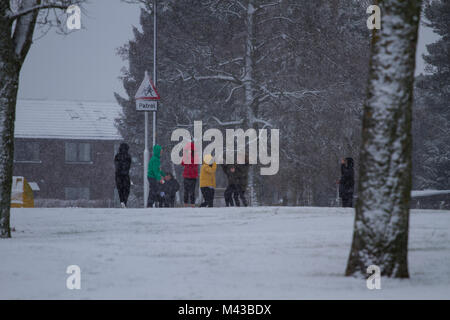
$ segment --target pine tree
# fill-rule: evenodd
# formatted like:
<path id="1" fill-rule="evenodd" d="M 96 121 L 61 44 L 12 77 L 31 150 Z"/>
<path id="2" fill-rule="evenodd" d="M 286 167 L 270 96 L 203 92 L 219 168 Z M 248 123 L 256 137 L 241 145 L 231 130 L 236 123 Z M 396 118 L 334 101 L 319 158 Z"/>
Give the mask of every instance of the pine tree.
<path id="1" fill-rule="evenodd" d="M 253 185 L 253 203 L 271 204 L 275 195 L 295 188 L 295 198 L 311 198 L 309 205 L 329 205 L 329 199 L 334 196 L 338 169 L 339 158 L 349 155 L 357 157 L 360 138 L 359 134 L 370 41 L 369 33 L 366 27 L 365 7 L 353 0 L 281 1 L 239 1 L 235 0 L 198 2 L 194 0 L 158 2 L 160 6 L 158 24 L 158 89 L 162 97 L 158 114 L 158 140 L 168 151 L 171 131 L 177 127 L 192 129 L 193 120 L 202 120 L 205 128 L 217 128 L 225 132 L 225 128 L 276 128 L 281 130 L 281 164 L 279 174 L 287 178 L 281 179 L 270 176 L 260 176 L 257 165 L 249 179 L 249 185 Z M 124 74 L 124 86 L 132 88 L 124 100 L 118 99 L 123 106 L 128 106 L 120 129 L 126 139 L 139 141 L 134 150 L 138 169 L 133 180 L 137 186 L 136 191 L 141 193 L 143 134 L 143 119 L 132 119 L 140 114 L 134 110 L 133 95 L 143 76 L 144 65 L 151 69 L 153 23 L 151 14 L 151 0 L 148 9 L 143 11 L 141 19 L 142 32 L 135 31 L 135 38 L 121 52 L 131 65 Z M 137 125 L 139 132 L 128 126 Z M 132 114 L 127 121 L 127 111 Z"/>
<path id="2" fill-rule="evenodd" d="M 450 96 L 450 1 L 431 1 L 425 8 L 424 12 L 426 20 L 425 24 L 432 28 L 434 32 L 442 36 L 438 41 L 427 46 L 429 54 L 423 56 L 427 65 L 426 70 L 432 74 L 420 75 L 417 80 L 416 93 L 414 133 L 416 140 L 414 145 L 415 174 L 414 185 L 420 189 L 450 189 L 450 110 L 449 106 Z"/>
<path id="3" fill-rule="evenodd" d="M 173 2 L 167 1 L 157 1 L 160 7 L 158 11 L 157 88 L 162 100 L 158 103 L 156 137 L 156 143 L 163 147 L 162 167 L 163 171 L 171 172 L 177 177 L 177 171 L 170 160 L 170 151 L 177 142 L 170 141 L 171 134 L 175 128 L 186 128 L 192 132 L 194 120 L 206 120 L 207 115 L 215 112 L 213 102 L 220 93 L 221 85 L 213 83 L 187 83 L 179 78 L 179 68 L 188 65 L 192 68 L 203 65 L 205 61 L 204 42 L 214 37 L 221 38 L 216 32 L 217 19 L 207 16 L 195 0 Z M 142 32 L 137 28 L 133 28 L 134 39 L 119 49 L 118 53 L 128 62 L 128 68 L 124 69 L 122 77 L 123 85 L 126 91 L 127 97 L 122 97 L 116 93 L 116 98 L 123 110 L 123 116 L 116 120 L 116 124 L 121 135 L 130 146 L 130 153 L 133 159 L 133 164 L 130 175 L 134 185 L 132 192 L 141 204 L 143 200 L 143 170 L 144 130 L 144 116 L 142 112 L 136 111 L 134 96 L 147 70 L 152 76 L 153 66 L 153 20 L 152 7 L 153 1 L 146 1 L 147 5 L 141 9 L 140 22 Z M 152 123 L 150 119 L 149 124 L 149 149 L 151 157 L 151 134 Z M 225 39 L 221 39 L 221 43 L 227 43 Z"/>

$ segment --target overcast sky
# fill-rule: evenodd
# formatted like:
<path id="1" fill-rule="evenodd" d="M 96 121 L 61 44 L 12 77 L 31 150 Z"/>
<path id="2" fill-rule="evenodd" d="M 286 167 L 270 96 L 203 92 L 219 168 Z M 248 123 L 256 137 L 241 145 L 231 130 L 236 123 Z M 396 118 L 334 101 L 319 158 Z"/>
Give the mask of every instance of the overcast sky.
<path id="1" fill-rule="evenodd" d="M 124 3 L 119 0 L 90 0 L 85 6 L 88 15 L 83 15 L 81 21 L 84 29 L 73 32 L 66 36 L 51 32 L 33 43 L 22 70 L 20 79 L 19 98 L 28 98 L 70 100 L 86 100 L 115 101 L 113 93 L 117 92 L 124 94 L 120 80 L 121 70 L 127 64 L 116 53 L 116 49 L 132 38 L 132 26 L 139 26 L 139 6 Z"/>
<path id="2" fill-rule="evenodd" d="M 124 3 L 119 0 L 91 0 L 86 6 L 87 14 L 82 16 L 82 23 L 85 29 L 77 31 L 65 36 L 51 32 L 44 37 L 34 42 L 21 72 L 19 92 L 19 98 L 58 100 L 82 100 L 115 101 L 113 93 L 117 92 L 124 95 L 121 82 L 118 78 L 121 74 L 121 70 L 126 64 L 121 58 L 116 55 L 116 49 L 132 38 L 132 25 L 139 26 L 139 6 Z M 426 50 L 425 45 L 436 41 L 439 37 L 429 29 L 421 27 L 419 37 L 418 56 L 416 74 L 423 72 L 424 64 L 421 56 Z"/>

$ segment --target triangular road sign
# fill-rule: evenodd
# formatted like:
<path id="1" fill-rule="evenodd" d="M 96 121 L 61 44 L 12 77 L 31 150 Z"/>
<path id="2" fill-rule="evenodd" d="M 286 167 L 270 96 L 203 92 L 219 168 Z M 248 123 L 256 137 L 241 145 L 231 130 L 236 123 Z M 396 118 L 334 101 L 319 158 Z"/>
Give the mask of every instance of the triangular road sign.
<path id="1" fill-rule="evenodd" d="M 160 97 L 153 83 L 149 77 L 147 72 L 145 72 L 145 75 L 144 79 L 136 93 L 135 98 L 137 100 L 160 100 Z"/>

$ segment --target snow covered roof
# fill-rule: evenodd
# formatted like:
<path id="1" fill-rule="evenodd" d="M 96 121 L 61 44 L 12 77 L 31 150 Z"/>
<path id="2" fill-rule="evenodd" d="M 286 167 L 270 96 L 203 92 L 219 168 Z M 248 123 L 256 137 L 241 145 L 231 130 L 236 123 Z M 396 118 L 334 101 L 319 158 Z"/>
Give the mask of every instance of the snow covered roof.
<path id="1" fill-rule="evenodd" d="M 419 197 L 431 196 L 443 194 L 450 194 L 450 190 L 414 190 L 412 191 L 411 192 L 411 196 L 412 198 Z"/>
<path id="2" fill-rule="evenodd" d="M 41 100 L 18 100 L 16 110 L 15 133 L 15 138 L 33 138 L 95 140 L 121 140 L 121 136 L 115 126 L 114 121 L 122 111 L 121 107 L 116 103 L 104 102 L 53 101 Z"/>

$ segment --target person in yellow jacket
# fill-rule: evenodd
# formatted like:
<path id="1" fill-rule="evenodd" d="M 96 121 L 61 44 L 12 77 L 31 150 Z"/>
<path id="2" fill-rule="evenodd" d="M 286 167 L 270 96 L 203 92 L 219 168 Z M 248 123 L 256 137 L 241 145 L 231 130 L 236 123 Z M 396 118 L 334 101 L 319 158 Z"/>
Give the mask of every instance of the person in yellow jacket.
<path id="1" fill-rule="evenodd" d="M 213 207 L 213 203 L 216 184 L 215 173 L 216 173 L 217 165 L 213 158 L 210 154 L 206 154 L 203 159 L 203 163 L 201 168 L 200 177 L 200 187 L 204 200 L 204 202 L 199 206 L 204 207 Z"/>

